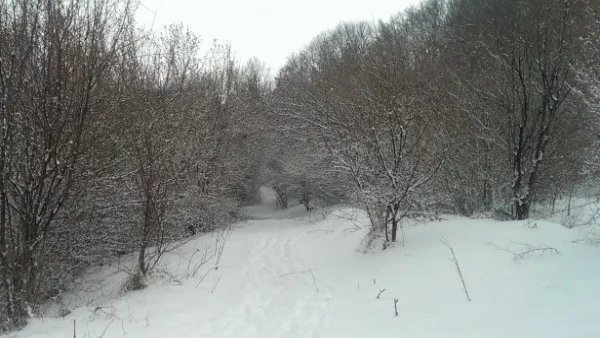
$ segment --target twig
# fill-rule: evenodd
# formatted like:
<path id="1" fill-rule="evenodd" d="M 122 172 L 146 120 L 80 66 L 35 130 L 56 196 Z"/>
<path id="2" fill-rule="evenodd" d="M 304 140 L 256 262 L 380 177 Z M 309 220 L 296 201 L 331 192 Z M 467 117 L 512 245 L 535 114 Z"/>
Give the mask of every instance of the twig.
<path id="1" fill-rule="evenodd" d="M 125 321 L 121 320 L 122 334 L 123 332 L 122 337 L 123 338 L 126 336 L 127 332 L 125 331 L 124 322 Z"/>
<path id="2" fill-rule="evenodd" d="M 216 259 L 216 266 L 215 270 L 218 270 L 225 247 L 226 244 L 231 236 L 233 232 L 233 230 L 231 227 L 227 227 L 217 234 L 217 237 L 215 241 Z"/>
<path id="3" fill-rule="evenodd" d="M 398 312 L 397 308 L 398 298 L 394 298 L 394 309 L 396 318 L 398 316 Z"/>
<path id="4" fill-rule="evenodd" d="M 500 250 L 507 252 L 513 255 L 513 261 L 517 262 L 526 258 L 532 254 L 539 251 L 542 255 L 546 252 L 550 252 L 557 255 L 560 254 L 556 248 L 550 247 L 544 244 L 541 244 L 544 246 L 536 247 L 526 243 L 512 242 L 510 243 L 520 245 L 523 247 L 519 252 L 512 251 L 501 247 L 493 243 L 487 243 L 490 245 L 495 247 Z"/>
<path id="5" fill-rule="evenodd" d="M 318 229 L 312 230 L 306 233 L 309 234 L 317 232 L 324 232 L 326 235 L 333 232 L 333 230 Z"/>
<path id="6" fill-rule="evenodd" d="M 494 243 L 490 242 L 486 244 L 489 244 L 487 245 L 493 246 L 498 249 L 502 251 L 509 252 L 507 253 L 515 254 L 514 252 L 507 249 L 499 246 Z"/>
<path id="7" fill-rule="evenodd" d="M 108 318 L 117 319 L 121 319 L 120 317 L 116 315 L 117 311 L 114 307 L 115 306 L 104 306 L 106 307 L 101 306 L 97 306 L 93 311 L 94 316 L 95 315 L 99 312 Z M 112 310 L 110 312 L 105 310 L 105 308 Z"/>
<path id="8" fill-rule="evenodd" d="M 100 336 L 97 337 L 99 338 L 103 338 L 105 335 L 108 329 L 114 321 L 115 319 L 113 318 L 104 329 Z"/>
<path id="9" fill-rule="evenodd" d="M 211 271 L 218 271 L 218 268 L 221 267 L 229 267 L 225 265 L 218 266 L 220 265 L 217 265 L 207 270 L 201 278 L 196 285 L 196 289 L 208 275 Z"/>
<path id="10" fill-rule="evenodd" d="M 546 252 L 550 252 L 555 254 L 558 255 L 559 251 L 555 248 L 547 246 L 548 245 L 543 244 L 544 246 L 539 247 L 535 247 L 529 244 L 519 243 L 515 243 L 517 244 L 525 246 L 527 248 L 523 251 L 518 253 L 514 256 L 514 261 L 519 261 L 536 252 L 541 252 L 539 253 L 544 254 Z"/>
<path id="11" fill-rule="evenodd" d="M 379 299 L 380 299 L 380 296 L 386 291 L 385 287 L 384 289 L 380 289 L 378 294 L 376 298 Z"/>
<path id="12" fill-rule="evenodd" d="M 209 247 L 207 246 L 201 258 L 199 263 L 196 265 L 192 274 L 192 277 L 195 277 L 201 268 L 211 259 L 215 256 L 216 250 L 213 250 L 209 252 Z"/>
<path id="13" fill-rule="evenodd" d="M 459 263 L 456 257 L 455 253 L 453 249 L 447 241 L 443 240 L 440 241 L 450 250 L 450 251 L 452 255 L 452 261 L 456 268 L 458 274 L 461 280 L 466 297 L 469 303 L 470 301 L 471 303 L 471 298 L 470 298 L 466 284 L 460 268 Z"/>
<path id="14" fill-rule="evenodd" d="M 191 264 L 192 261 L 194 257 L 200 250 L 201 249 L 196 249 L 189 259 L 188 262 L 188 264 L 186 268 L 186 275 L 189 275 L 189 271 Z"/>
<path id="15" fill-rule="evenodd" d="M 311 274 L 314 286 L 317 293 L 319 293 L 319 289 L 318 289 L 316 281 L 313 273 L 311 269 L 309 269 L 310 274 Z"/>
<path id="16" fill-rule="evenodd" d="M 275 277 L 275 278 L 279 278 L 286 277 L 291 275 L 302 274 L 309 273 L 309 270 L 305 270 L 303 271 L 294 271 L 282 274 Z"/>
<path id="17" fill-rule="evenodd" d="M 211 291 L 211 293 L 215 293 L 213 292 L 217 289 L 216 288 L 218 285 L 221 279 L 221 277 L 219 277 L 215 283 Z"/>

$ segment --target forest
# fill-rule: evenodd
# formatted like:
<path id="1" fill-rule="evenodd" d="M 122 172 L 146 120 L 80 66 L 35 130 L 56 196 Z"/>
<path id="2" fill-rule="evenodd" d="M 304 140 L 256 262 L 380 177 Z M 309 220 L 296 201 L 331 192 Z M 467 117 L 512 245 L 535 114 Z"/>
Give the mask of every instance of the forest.
<path id="1" fill-rule="evenodd" d="M 192 32 L 183 25 L 171 25 L 156 33 L 144 31 L 135 23 L 135 0 L 0 0 L 0 332 L 21 328 L 41 304 L 73 286 L 86 269 L 135 251 L 138 258 L 127 289 L 144 289 L 145 279 L 171 244 L 246 218 L 242 207 L 256 203 L 261 186 L 272 187 L 281 210 L 297 199 L 308 210 L 336 204 L 350 204 L 368 212 L 370 235 L 384 237 L 383 246 L 402 241 L 405 221 L 434 219 L 440 214 L 487 217 L 503 220 L 528 220 L 535 205 L 553 206 L 556 199 L 597 190 L 600 171 L 600 3 L 596 0 L 428 0 L 379 22 L 347 22 L 321 34 L 289 58 L 285 66 L 273 73 L 257 58 L 242 65 L 234 56 L 235 46 L 202 40 L 201 32 Z"/>

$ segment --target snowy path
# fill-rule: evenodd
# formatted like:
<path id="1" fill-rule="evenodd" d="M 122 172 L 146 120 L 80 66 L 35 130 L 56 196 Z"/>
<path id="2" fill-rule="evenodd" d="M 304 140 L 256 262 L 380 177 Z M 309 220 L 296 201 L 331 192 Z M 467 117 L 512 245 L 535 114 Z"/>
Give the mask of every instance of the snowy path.
<path id="1" fill-rule="evenodd" d="M 305 234 L 287 227 L 281 229 L 281 221 L 262 221 L 261 225 L 266 231 L 254 234 L 253 244 L 242 267 L 243 274 L 249 283 L 243 286 L 243 299 L 230 316 L 220 323 L 221 330 L 216 330 L 222 337 L 291 337 L 295 336 L 310 337 L 318 337 L 319 325 L 325 314 L 331 295 L 323 284 L 319 290 L 315 289 L 309 269 L 303 262 L 295 244 Z"/>
<path id="2" fill-rule="evenodd" d="M 415 337 L 434 338 L 503 338 L 524 337 L 539 338 L 600 338 L 597 315 L 600 311 L 600 248 L 577 241 L 579 233 L 548 222 L 538 222 L 536 229 L 523 222 L 500 222 L 452 217 L 445 221 L 427 224 L 411 229 L 407 234 L 406 246 L 366 255 L 358 250 L 366 230 L 356 230 L 353 223 L 366 220 L 352 209 L 334 210 L 324 219 L 312 220 L 299 208 L 285 212 L 273 212 L 270 219 L 268 207 L 260 206 L 260 216 L 238 227 L 228 241 L 218 271 L 209 271 L 210 263 L 195 276 L 189 274 L 190 259 L 214 242 L 210 235 L 183 245 L 174 255 L 165 256 L 162 268 L 173 278 L 158 279 L 147 289 L 103 301 L 85 302 L 66 317 L 34 320 L 23 330 L 13 335 L 17 338 L 72 337 L 74 320 L 77 338 L 119 337 L 160 338 L 166 337 L 253 338 L 303 337 L 312 338 Z M 519 250 L 519 242 L 556 247 L 560 255 L 536 255 L 515 263 L 511 254 L 497 247 Z M 456 271 L 448 262 L 449 252 L 439 239 L 448 240 L 455 249 L 473 301 L 466 302 Z M 99 287 L 108 290 L 124 275 L 105 271 L 89 280 L 104 280 Z M 399 317 L 393 315 L 393 298 L 398 298 Z M 79 297 L 90 299 L 96 296 L 81 290 Z M 202 275 L 208 271 L 208 277 L 197 286 Z"/>

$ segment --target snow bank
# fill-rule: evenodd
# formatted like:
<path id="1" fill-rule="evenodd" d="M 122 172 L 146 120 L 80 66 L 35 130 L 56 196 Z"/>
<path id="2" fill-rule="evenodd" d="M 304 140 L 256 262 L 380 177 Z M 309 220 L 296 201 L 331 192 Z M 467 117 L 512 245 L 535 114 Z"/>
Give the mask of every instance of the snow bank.
<path id="1" fill-rule="evenodd" d="M 188 243 L 166 257 L 151 287 L 141 291 L 121 294 L 117 290 L 124 279 L 129 258 L 91 274 L 83 284 L 87 287 L 64 297 L 77 309 L 63 318 L 35 319 L 13 337 L 73 337 L 74 322 L 77 337 L 330 337 L 484 337 L 600 337 L 597 315 L 600 311 L 600 248 L 581 242 L 579 232 L 548 222 L 501 222 L 454 217 L 410 228 L 406 235 L 406 245 L 367 254 L 358 251 L 366 233 L 364 213 L 347 208 L 333 211 L 316 218 L 297 210 L 286 215 L 300 218 L 285 219 L 283 214 L 263 209 L 253 210 L 268 219 L 252 220 L 238 226 L 229 239 L 220 262 L 212 259 L 201 264 L 201 256 L 215 245 L 216 235 L 205 236 Z M 442 239 L 453 246 L 473 302 L 467 302 L 449 252 Z M 398 299 L 398 317 L 394 315 L 394 298 Z M 551 247 L 557 250 L 534 250 Z"/>

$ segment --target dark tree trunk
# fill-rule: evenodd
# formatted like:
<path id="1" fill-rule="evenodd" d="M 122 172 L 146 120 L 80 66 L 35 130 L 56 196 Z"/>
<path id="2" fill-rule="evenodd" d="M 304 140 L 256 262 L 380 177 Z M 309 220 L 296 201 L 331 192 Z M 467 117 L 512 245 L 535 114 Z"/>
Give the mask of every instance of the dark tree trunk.
<path id="1" fill-rule="evenodd" d="M 392 228 L 391 239 L 392 243 L 397 241 L 398 223 L 397 215 L 399 210 L 400 210 L 400 206 L 399 205 L 395 205 L 392 210 L 391 206 L 390 209 L 391 220 Z"/>
<path id="2" fill-rule="evenodd" d="M 139 270 L 142 275 L 146 275 L 147 271 L 147 269 L 145 261 L 145 255 L 147 247 L 146 243 L 142 243 L 139 254 L 138 259 L 138 266 Z"/>
<path id="3" fill-rule="evenodd" d="M 485 211 L 491 210 L 492 206 L 492 196 L 489 181 L 485 178 L 483 185 L 483 207 Z"/>
<path id="4" fill-rule="evenodd" d="M 516 212 L 515 216 L 516 220 L 524 220 L 529 218 L 530 208 L 530 202 L 528 201 L 517 201 L 515 204 L 515 208 Z"/>
<path id="5" fill-rule="evenodd" d="M 288 207 L 288 200 L 287 191 L 285 187 L 276 186 L 272 186 L 275 193 L 277 207 L 281 209 L 287 209 Z"/>
<path id="6" fill-rule="evenodd" d="M 5 280 L 7 308 L 7 322 L 3 324 L 0 323 L 0 331 L 6 330 L 10 330 L 23 327 L 26 323 L 27 313 L 27 309 L 23 297 L 23 292 L 21 289 L 20 281 L 23 279 L 17 276 L 19 272 L 13 271 L 10 275 L 6 276 Z"/>
<path id="7" fill-rule="evenodd" d="M 38 295 L 37 291 L 40 276 L 37 261 L 32 253 L 24 253 L 24 256 L 17 260 L 12 265 L 3 281 L 4 286 L 6 289 L 6 296 L 8 321 L 5 323 L 0 323 L 0 331 L 7 330 L 17 329 L 26 325 L 29 314 L 29 309 L 36 304 Z"/>
<path id="8" fill-rule="evenodd" d="M 389 219 L 390 221 L 391 208 L 388 206 L 386 209 L 385 220 L 384 218 L 385 226 L 385 234 L 386 242 L 389 242 L 390 238 L 389 237 L 388 226 L 387 226 Z"/>
<path id="9" fill-rule="evenodd" d="M 310 203 L 310 198 L 307 196 L 303 195 L 301 199 L 300 198 L 300 203 L 304 205 L 307 212 L 311 210 Z"/>

